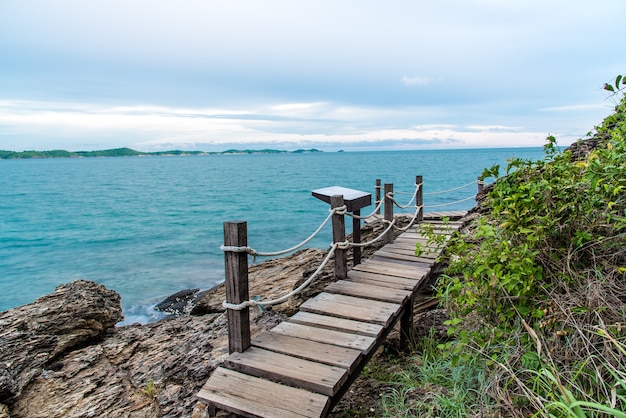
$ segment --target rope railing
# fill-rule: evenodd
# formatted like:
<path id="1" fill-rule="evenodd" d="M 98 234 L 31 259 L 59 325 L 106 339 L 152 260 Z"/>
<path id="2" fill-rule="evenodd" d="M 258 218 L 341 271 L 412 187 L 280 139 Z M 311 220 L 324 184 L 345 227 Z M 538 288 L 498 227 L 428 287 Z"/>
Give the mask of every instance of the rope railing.
<path id="1" fill-rule="evenodd" d="M 411 200 L 405 205 L 402 205 L 397 202 L 393 196 L 393 194 L 390 195 L 392 196 L 387 196 L 391 199 L 395 206 L 399 208 L 404 209 L 411 207 L 416 207 L 415 205 L 411 205 L 416 198 L 418 193 L 421 189 L 423 185 L 423 183 L 419 183 L 421 184 L 415 184 L 415 191 L 413 192 Z M 393 193 L 397 194 L 400 192 L 395 192 Z"/>
<path id="2" fill-rule="evenodd" d="M 359 220 L 363 219 L 367 219 L 372 217 L 376 214 L 378 213 L 384 202 L 384 200 L 381 200 L 370 214 L 364 216 L 362 215 L 357 215 L 353 213 L 347 212 L 344 214 L 354 219 L 359 219 Z"/>
<path id="3" fill-rule="evenodd" d="M 304 246 L 319 234 L 334 214 L 346 214 L 346 205 L 339 207 L 330 209 L 329 214 L 316 230 L 307 238 L 298 244 L 288 249 L 271 252 L 264 252 L 258 251 L 253 248 L 246 246 L 241 247 L 233 246 L 228 246 L 222 245 L 219 249 L 223 251 L 240 252 L 244 252 L 256 258 L 257 256 L 266 257 L 278 256 L 292 252 Z"/>
<path id="4" fill-rule="evenodd" d="M 480 180 L 476 180 L 469 183 L 451 189 L 440 191 L 425 193 L 423 194 L 426 195 L 434 195 L 443 194 L 459 190 L 466 188 L 475 184 L 484 183 Z"/>
<path id="5" fill-rule="evenodd" d="M 372 213 L 365 216 L 360 216 L 360 209 L 370 203 L 361 201 L 366 194 L 361 192 L 358 198 L 345 200 L 342 194 L 327 195 L 322 199 L 332 205 L 329 214 L 313 233 L 300 243 L 285 250 L 266 252 L 259 251 L 247 245 L 247 223 L 243 221 L 232 221 L 224 224 L 224 244 L 220 247 L 225 253 L 226 279 L 226 291 L 227 299 L 222 305 L 227 311 L 229 327 L 229 350 L 243 352 L 251 345 L 248 308 L 258 307 L 263 308 L 282 303 L 299 294 L 316 280 L 332 258 L 334 258 L 335 278 L 340 279 L 348 278 L 347 261 L 347 250 L 352 249 L 354 266 L 360 262 L 360 249 L 371 245 L 384 238 L 386 244 L 394 241 L 393 228 L 397 231 L 406 231 L 416 223 L 422 221 L 424 208 L 442 207 L 461 203 L 474 198 L 474 196 L 453 202 L 436 205 L 423 205 L 423 194 L 430 195 L 453 192 L 477 183 L 481 191 L 482 181 L 477 181 L 444 191 L 429 193 L 423 193 L 423 185 L 422 176 L 416 176 L 414 191 L 409 202 L 403 205 L 397 202 L 396 196 L 410 193 L 394 192 L 392 184 L 385 184 L 383 189 L 379 185 L 381 180 L 377 180 L 376 193 L 377 204 Z M 323 260 L 312 274 L 296 288 L 270 300 L 263 300 L 258 296 L 250 298 L 248 292 L 248 255 L 268 257 L 278 256 L 292 252 L 304 246 L 317 236 L 331 219 L 333 228 L 333 242 Z M 378 216 L 383 205 L 385 209 L 383 221 L 387 226 L 367 242 L 360 242 L 360 220 Z M 402 227 L 397 226 L 398 220 L 393 213 L 394 206 L 403 209 L 411 208 L 416 209 L 408 224 Z M 346 239 L 345 230 L 345 214 L 353 219 L 353 236 L 352 242 Z M 380 190 L 384 190 L 383 199 L 380 199 Z M 231 346 L 231 337 L 234 342 Z"/>
<path id="6" fill-rule="evenodd" d="M 409 229 L 415 222 L 418 219 L 420 211 L 421 210 L 425 207 L 422 205 L 420 206 L 415 206 L 416 210 L 411 220 L 406 226 L 402 227 L 393 227 L 398 231 L 399 231 L 403 232 Z"/>
<path id="7" fill-rule="evenodd" d="M 367 242 L 363 243 L 357 243 L 346 241 L 344 244 L 349 247 L 358 247 L 362 248 L 371 245 L 376 242 L 383 238 L 388 231 L 395 225 L 396 221 L 396 219 L 392 220 L 394 221 L 389 221 L 383 220 L 383 222 L 388 223 L 388 225 L 378 236 L 371 240 Z"/>
<path id="8" fill-rule="evenodd" d="M 323 269 L 334 254 L 335 250 L 346 243 L 334 243 L 331 247 L 328 253 L 322 262 L 311 276 L 297 288 L 286 294 L 277 298 L 265 301 L 255 299 L 251 299 L 237 304 L 229 303 L 225 301 L 221 305 L 227 309 L 238 310 L 236 311 L 242 310 L 248 307 L 252 307 L 256 306 L 265 307 L 283 303 L 293 296 L 297 295 L 312 283 L 313 281 Z"/>
<path id="9" fill-rule="evenodd" d="M 286 294 L 278 298 L 266 301 L 262 301 L 257 299 L 251 299 L 237 304 L 229 303 L 225 301 L 221 304 L 225 309 L 242 310 L 248 307 L 260 306 L 265 307 L 283 303 L 291 297 L 297 295 L 309 286 L 326 265 L 337 249 L 342 249 L 344 250 L 355 247 L 365 247 L 374 243 L 382 239 L 385 235 L 395 224 L 395 219 L 389 222 L 387 228 L 381 232 L 378 236 L 368 242 L 362 243 L 356 243 L 348 241 L 332 244 L 328 253 L 320 265 L 310 277 L 297 288 Z M 258 252 L 247 246 L 231 246 L 221 245 L 221 250 L 226 252 L 245 253 L 255 256 L 265 256 L 265 254 L 275 255 L 275 253 L 264 253 Z M 331 210 L 331 216 L 325 220 L 314 234 L 315 236 L 334 214 L 340 214 L 345 211 L 345 206 Z M 283 253 L 291 252 L 285 249 Z"/>
<path id="10" fill-rule="evenodd" d="M 426 205 L 423 207 L 428 208 L 436 208 L 449 206 L 465 202 L 471 200 L 475 199 L 475 195 L 473 195 L 466 198 L 459 200 L 456 201 L 433 205 Z"/>

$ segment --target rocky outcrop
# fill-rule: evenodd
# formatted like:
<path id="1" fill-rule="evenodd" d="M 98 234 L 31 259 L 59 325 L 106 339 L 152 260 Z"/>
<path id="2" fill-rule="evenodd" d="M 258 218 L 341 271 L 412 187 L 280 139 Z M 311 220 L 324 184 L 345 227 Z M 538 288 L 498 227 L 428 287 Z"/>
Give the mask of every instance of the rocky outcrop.
<path id="1" fill-rule="evenodd" d="M 52 293 L 22 307 L 0 313 L 0 417 L 134 417 L 206 417 L 206 406 L 197 402 L 195 395 L 218 364 L 228 355 L 227 326 L 221 303 L 224 299 L 224 285 L 217 286 L 196 299 L 190 307 L 202 316 L 184 315 L 172 316 L 158 322 L 142 325 L 114 326 L 122 319 L 119 294 L 93 282 L 79 280 L 59 287 Z M 250 295 L 264 298 L 275 298 L 289 292 L 310 276 L 327 254 L 326 250 L 304 249 L 290 256 L 253 265 L 249 269 Z M 252 336 L 272 327 L 287 315 L 293 313 L 304 300 L 320 291 L 333 277 L 333 265 L 331 261 L 314 284 L 300 295 L 263 313 L 254 312 L 251 328 Z M 368 241 L 385 227 L 379 223 L 364 225 L 362 232 L 363 241 Z M 363 251 L 365 259 L 382 243 Z"/>
<path id="2" fill-rule="evenodd" d="M 60 286 L 52 293 L 43 297 L 28 305 L 0 313 L 0 403 L 5 403 L 20 395 L 23 389 L 46 368 L 53 367 L 62 356 L 71 350 L 98 340 L 122 318 L 119 295 L 93 282 L 78 281 Z"/>
<path id="3" fill-rule="evenodd" d="M 130 417 L 199 417 L 205 415 L 204 405 L 198 404 L 195 395 L 215 368 L 228 354 L 227 325 L 221 304 L 224 299 L 223 284 L 202 295 L 205 314 L 200 316 L 183 315 L 170 317 L 155 323 L 114 327 L 122 319 L 119 294 L 93 282 L 79 280 L 59 287 L 52 293 L 25 306 L 0 313 L 0 414 L 9 417 L 81 417 L 85 416 Z M 250 267 L 250 294 L 272 298 L 288 292 L 319 263 L 326 253 L 322 250 L 307 249 L 279 260 L 270 260 Z M 256 314 L 250 327 L 253 335 L 278 323 L 295 304 L 289 302 L 260 315 Z"/>

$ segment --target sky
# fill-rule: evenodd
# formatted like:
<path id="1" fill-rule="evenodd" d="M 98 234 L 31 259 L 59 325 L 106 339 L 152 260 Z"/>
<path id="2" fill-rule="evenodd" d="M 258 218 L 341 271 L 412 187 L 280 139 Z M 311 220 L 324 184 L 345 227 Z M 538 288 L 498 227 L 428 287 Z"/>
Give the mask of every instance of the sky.
<path id="1" fill-rule="evenodd" d="M 186 150 L 219 151 L 235 148 L 256 149 L 262 148 L 283 149 L 316 148 L 326 151 L 396 150 L 543 146 L 548 135 L 556 136 L 560 145 L 567 145 L 588 134 L 616 105 L 601 86 L 626 72 L 626 55 L 624 51 L 626 2 L 622 0 L 262 0 L 18 0 L 0 0 L 0 149 L 16 151 L 64 149 L 74 151 L 128 147 L 142 151 Z"/>

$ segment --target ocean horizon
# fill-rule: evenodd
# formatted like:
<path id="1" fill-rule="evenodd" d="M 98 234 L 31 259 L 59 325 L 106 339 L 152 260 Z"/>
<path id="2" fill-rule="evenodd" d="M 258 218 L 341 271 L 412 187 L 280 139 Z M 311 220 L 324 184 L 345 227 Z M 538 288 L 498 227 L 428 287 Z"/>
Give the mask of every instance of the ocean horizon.
<path id="1" fill-rule="evenodd" d="M 121 294 L 125 324 L 136 322 L 146 323 L 163 317 L 153 309 L 155 304 L 177 291 L 190 288 L 208 289 L 224 281 L 223 255 L 219 248 L 223 241 L 223 222 L 236 219 L 248 221 L 249 245 L 261 251 L 275 251 L 291 247 L 309 236 L 327 216 L 329 205 L 311 196 L 311 190 L 332 186 L 339 186 L 371 193 L 374 202 L 375 180 L 393 184 L 399 203 L 408 202 L 414 189 L 415 175 L 423 175 L 426 212 L 445 210 L 467 210 L 475 205 L 471 198 L 476 192 L 476 184 L 447 194 L 428 194 L 473 183 L 486 167 L 499 164 L 503 173 L 508 158 L 542 159 L 544 155 L 541 147 L 527 148 L 466 149 L 413 151 L 385 151 L 130 157 L 36 159 L 0 160 L 0 311 L 27 304 L 52 291 L 60 284 L 79 279 L 94 280 Z M 307 247 L 327 248 L 333 240 L 328 225 Z M 369 214 L 375 207 L 362 208 L 362 214 Z M 465 200 L 450 207 L 438 205 Z"/>

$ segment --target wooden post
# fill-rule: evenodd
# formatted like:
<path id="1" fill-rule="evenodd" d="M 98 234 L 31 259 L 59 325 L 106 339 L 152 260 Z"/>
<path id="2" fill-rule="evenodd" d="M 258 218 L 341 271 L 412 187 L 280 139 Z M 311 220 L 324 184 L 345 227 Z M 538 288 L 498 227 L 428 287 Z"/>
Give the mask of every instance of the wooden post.
<path id="1" fill-rule="evenodd" d="M 477 192 L 477 196 L 483 192 L 484 188 L 484 181 L 480 178 L 482 177 L 478 177 L 477 182 L 477 188 L 478 186 Z"/>
<path id="2" fill-rule="evenodd" d="M 244 252 L 224 251 L 225 263 L 225 272 L 226 302 L 234 304 L 239 304 L 249 300 L 248 275 L 248 254 Z M 239 310 L 227 309 L 228 330 L 229 342 L 229 353 L 246 351 L 251 345 L 250 331 L 249 308 Z M 224 223 L 224 246 L 244 247 L 247 246 L 247 222 L 243 221 L 230 221 Z"/>
<path id="3" fill-rule="evenodd" d="M 415 330 L 413 326 L 413 317 L 414 295 L 412 295 L 402 313 L 401 312 L 400 325 L 400 344 L 402 349 L 407 349 L 414 344 L 415 340 Z"/>
<path id="4" fill-rule="evenodd" d="M 393 184 L 386 183 L 384 186 L 384 219 L 390 222 L 393 221 L 394 216 L 393 213 L 394 212 L 393 207 L 394 204 L 392 199 L 388 197 L 388 194 L 393 194 Z M 387 245 L 388 244 L 393 242 L 393 227 L 386 233 L 384 241 Z"/>
<path id="5" fill-rule="evenodd" d="M 380 207 L 378 207 L 381 197 L 381 179 L 376 179 L 375 194 L 375 207 L 377 208 L 375 213 L 380 215 Z"/>
<path id="6" fill-rule="evenodd" d="M 345 249 L 336 248 L 334 256 L 335 272 L 336 279 L 347 279 L 347 253 Z M 343 242 L 346 240 L 345 227 L 345 219 L 343 214 L 335 214 L 332 219 L 333 243 Z M 342 195 L 335 195 L 330 198 L 331 209 L 344 206 L 344 200 Z"/>
<path id="7" fill-rule="evenodd" d="M 419 208 L 419 212 L 417 218 L 417 222 L 422 222 L 424 218 L 423 197 L 423 177 L 418 175 L 417 177 L 416 175 L 416 185 L 420 185 L 416 197 L 416 204 Z"/>
<path id="8" fill-rule="evenodd" d="M 353 243 L 360 243 L 361 241 L 360 221 L 359 217 L 361 213 L 360 209 L 352 211 L 355 216 L 352 219 L 352 225 Z M 353 246 L 353 267 L 361 263 L 361 247 L 357 246 Z"/>

